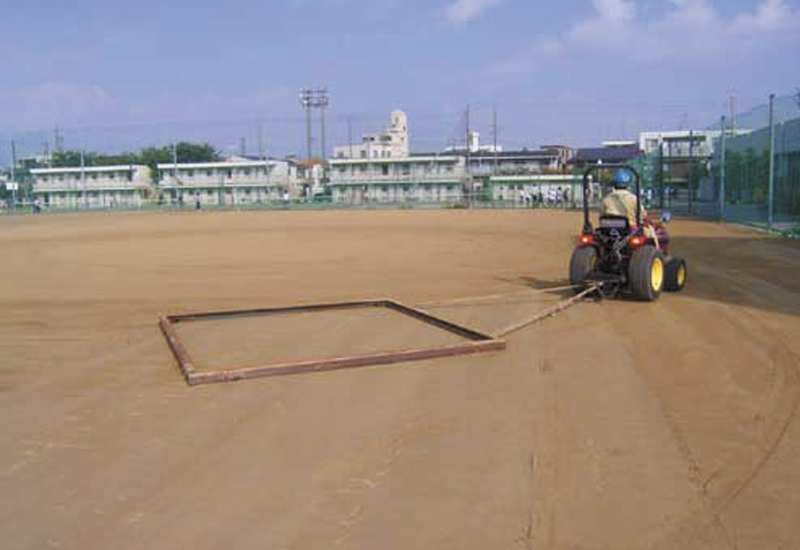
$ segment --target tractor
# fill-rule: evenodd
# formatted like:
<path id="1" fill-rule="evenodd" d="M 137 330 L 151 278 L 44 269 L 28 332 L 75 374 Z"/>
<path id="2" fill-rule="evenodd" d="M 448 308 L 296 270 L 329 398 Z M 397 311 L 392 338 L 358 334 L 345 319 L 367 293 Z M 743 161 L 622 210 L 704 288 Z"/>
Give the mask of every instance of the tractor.
<path id="1" fill-rule="evenodd" d="M 669 212 L 662 213 L 661 222 L 642 219 L 642 200 L 640 174 L 628 164 L 598 164 L 587 167 L 583 175 L 582 187 L 583 197 L 583 228 L 579 236 L 577 245 L 572 253 L 569 271 L 570 281 L 579 291 L 595 284 L 601 297 L 611 297 L 629 296 L 642 301 L 654 301 L 660 297 L 662 290 L 676 292 L 683 289 L 687 276 L 687 267 L 684 258 L 669 255 L 669 236 L 664 225 L 673 219 Z M 593 173 L 606 169 L 616 170 L 616 174 L 631 174 L 635 182 L 635 224 L 625 215 L 600 214 L 596 228 L 591 224 L 590 215 L 591 178 Z M 653 229 L 647 232 L 645 226 Z"/>

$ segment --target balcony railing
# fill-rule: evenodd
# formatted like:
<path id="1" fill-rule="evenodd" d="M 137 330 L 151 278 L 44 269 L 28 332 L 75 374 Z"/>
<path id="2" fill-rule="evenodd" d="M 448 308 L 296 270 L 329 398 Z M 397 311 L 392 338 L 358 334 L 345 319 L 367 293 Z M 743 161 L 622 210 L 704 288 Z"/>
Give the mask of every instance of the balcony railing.
<path id="1" fill-rule="evenodd" d="M 393 174 L 386 175 L 382 174 L 372 174 L 368 173 L 360 174 L 343 174 L 334 172 L 330 174 L 330 183 L 334 185 L 362 184 L 371 183 L 380 183 L 387 184 L 391 183 L 404 184 L 447 183 L 457 182 L 467 174 L 463 171 L 455 171 L 450 173 L 438 174 L 426 174 L 422 175 L 414 174 L 403 175 Z"/>

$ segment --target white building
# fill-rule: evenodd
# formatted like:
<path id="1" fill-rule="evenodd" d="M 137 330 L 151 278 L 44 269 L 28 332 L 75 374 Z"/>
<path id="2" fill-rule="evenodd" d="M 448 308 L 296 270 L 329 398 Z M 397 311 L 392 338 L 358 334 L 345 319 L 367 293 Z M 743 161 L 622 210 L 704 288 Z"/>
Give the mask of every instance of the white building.
<path id="1" fill-rule="evenodd" d="M 330 163 L 329 184 L 333 202 L 354 204 L 375 203 L 454 203 L 462 200 L 466 171 L 463 157 L 451 155 L 413 155 L 402 158 L 362 159 L 332 159 Z"/>
<path id="2" fill-rule="evenodd" d="M 554 149 L 528 150 L 524 149 L 517 151 L 480 152 L 471 154 L 469 159 L 470 173 L 475 176 L 481 176 L 500 173 L 507 174 L 540 173 L 549 170 L 556 170 L 565 166 L 561 159 L 564 158 L 564 152 Z"/>
<path id="3" fill-rule="evenodd" d="M 334 158 L 341 159 L 378 159 L 407 157 L 409 153 L 409 133 L 407 117 L 403 111 L 395 110 L 390 114 L 390 123 L 383 132 L 375 134 L 363 134 L 362 143 L 358 145 L 354 144 L 334 147 Z"/>
<path id="4" fill-rule="evenodd" d="M 535 196 L 543 198 L 541 202 L 552 202 L 555 198 L 558 203 L 570 203 L 581 199 L 581 180 L 579 176 L 559 174 L 548 175 L 544 174 L 532 174 L 528 175 L 506 175 L 492 176 L 489 180 L 489 185 L 491 189 L 491 198 L 496 201 L 524 202 Z"/>
<path id="5" fill-rule="evenodd" d="M 501 152 L 503 149 L 501 145 L 482 145 L 480 142 L 480 133 L 477 131 L 470 131 L 467 136 L 468 138 L 466 148 L 463 144 L 452 146 L 445 148 L 445 152 L 454 153 L 465 153 L 466 149 L 469 149 L 470 153 L 488 153 Z"/>
<path id="6" fill-rule="evenodd" d="M 141 205 L 152 192 L 152 186 L 149 167 L 142 165 L 115 165 L 105 166 L 31 169 L 33 196 L 39 199 L 43 207 L 60 208 L 85 208 L 128 207 Z"/>
<path id="7" fill-rule="evenodd" d="M 297 174 L 295 165 L 284 160 L 249 160 L 235 159 L 230 161 L 195 163 L 168 163 L 158 164 L 159 180 L 159 189 L 163 199 L 178 204 L 199 202 L 206 205 L 242 205 L 294 199 L 298 197 Z"/>
<path id="8" fill-rule="evenodd" d="M 716 140 L 720 140 L 721 130 L 679 130 L 677 131 L 652 131 L 639 133 L 639 148 L 647 154 L 661 154 L 665 157 L 678 159 L 683 158 L 712 158 Z M 737 135 L 749 134 L 751 130 L 737 130 L 732 134 Z M 729 130 L 726 135 L 732 135 Z"/>

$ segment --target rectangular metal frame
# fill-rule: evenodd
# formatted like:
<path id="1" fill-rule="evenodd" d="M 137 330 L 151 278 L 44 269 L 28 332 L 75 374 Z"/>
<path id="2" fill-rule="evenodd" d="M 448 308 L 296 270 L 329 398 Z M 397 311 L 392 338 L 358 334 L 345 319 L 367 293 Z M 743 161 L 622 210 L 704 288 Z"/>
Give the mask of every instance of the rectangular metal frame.
<path id="1" fill-rule="evenodd" d="M 168 315 L 159 318 L 159 324 L 176 359 L 186 382 L 190 385 L 194 385 L 232 381 L 267 376 L 322 371 L 387 364 L 506 349 L 506 342 L 435 316 L 425 311 L 407 306 L 390 299 L 379 299 L 286 307 Z M 469 341 L 442 346 L 314 360 L 290 362 L 201 372 L 197 371 L 189 354 L 180 339 L 173 325 L 181 322 L 218 319 L 227 319 L 281 314 L 286 313 L 363 308 L 367 307 L 384 307 L 409 316 L 452 333 L 462 336 Z"/>

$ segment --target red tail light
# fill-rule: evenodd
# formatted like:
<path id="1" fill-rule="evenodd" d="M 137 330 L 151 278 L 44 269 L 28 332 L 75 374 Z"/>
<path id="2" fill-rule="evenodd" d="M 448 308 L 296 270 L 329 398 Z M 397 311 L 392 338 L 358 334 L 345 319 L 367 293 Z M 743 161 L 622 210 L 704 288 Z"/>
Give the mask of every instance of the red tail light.
<path id="1" fill-rule="evenodd" d="M 643 245 L 645 242 L 645 237 L 640 235 L 637 235 L 630 238 L 629 243 L 632 246 L 637 247 Z"/>
<path id="2" fill-rule="evenodd" d="M 581 244 L 588 244 L 593 242 L 593 236 L 590 234 L 582 234 L 579 239 Z"/>

